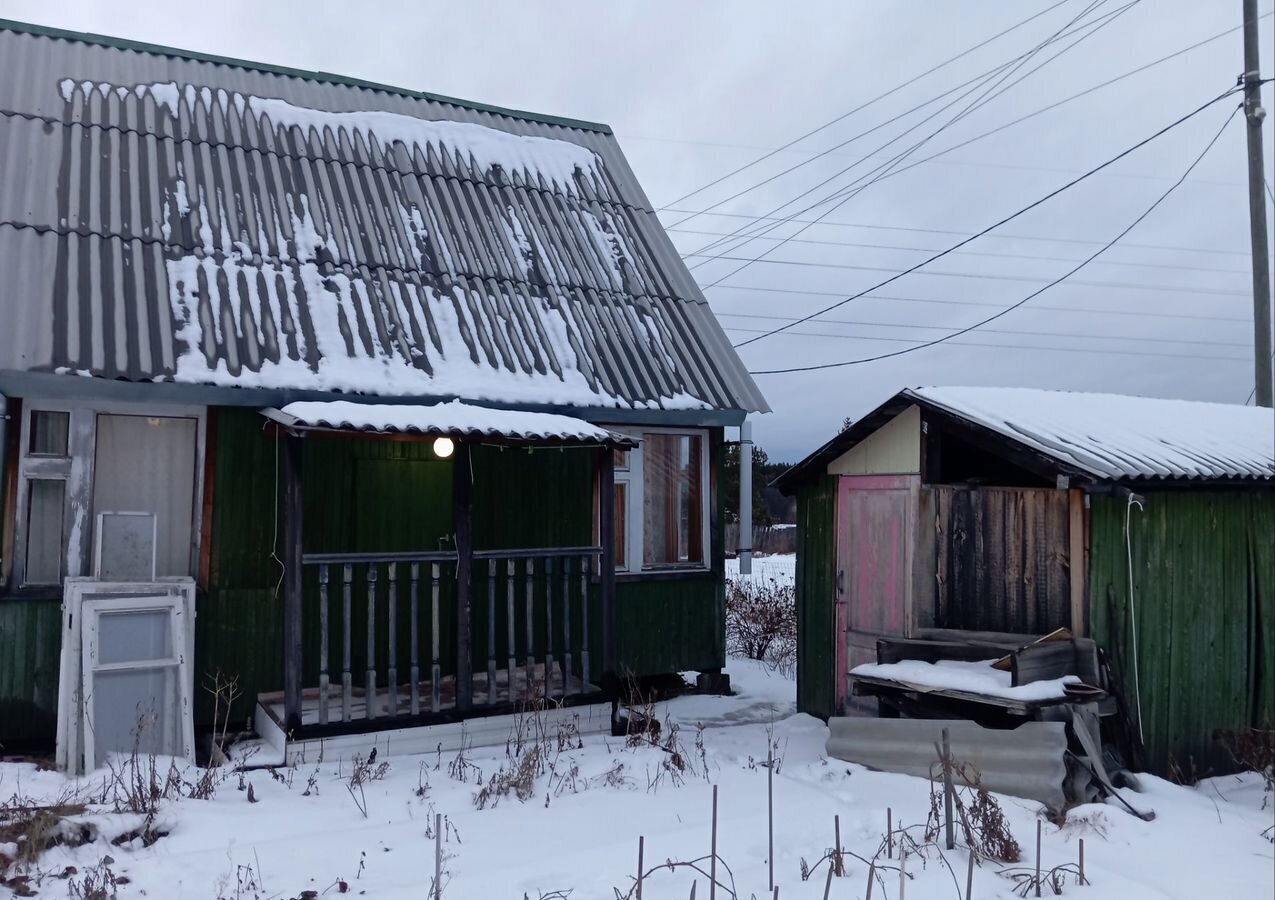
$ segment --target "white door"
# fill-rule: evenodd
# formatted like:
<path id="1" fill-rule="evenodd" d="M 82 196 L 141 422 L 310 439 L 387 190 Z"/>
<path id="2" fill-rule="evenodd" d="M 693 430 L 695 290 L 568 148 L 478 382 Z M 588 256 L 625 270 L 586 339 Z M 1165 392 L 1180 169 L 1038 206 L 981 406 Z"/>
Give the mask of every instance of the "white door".
<path id="1" fill-rule="evenodd" d="M 130 596 L 86 597 L 83 603 L 84 641 L 82 651 L 84 714 L 84 760 L 86 770 L 101 767 L 112 753 L 193 757 L 193 725 L 190 690 L 187 613 L 181 595 L 139 593 Z"/>

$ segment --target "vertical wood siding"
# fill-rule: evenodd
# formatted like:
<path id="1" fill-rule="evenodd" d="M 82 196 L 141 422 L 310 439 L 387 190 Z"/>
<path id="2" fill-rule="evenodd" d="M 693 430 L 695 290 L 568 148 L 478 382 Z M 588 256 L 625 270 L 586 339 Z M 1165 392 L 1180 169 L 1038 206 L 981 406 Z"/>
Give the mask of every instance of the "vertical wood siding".
<path id="1" fill-rule="evenodd" d="M 935 625 L 946 628 L 1039 634 L 1070 625 L 1069 525 L 1068 492 L 1060 490 L 1017 488 L 956 488 L 939 486 L 924 489 L 931 494 L 936 516 L 936 565 L 937 583 Z"/>
<path id="2" fill-rule="evenodd" d="M 1226 762 L 1211 739 L 1216 730 L 1268 725 L 1275 719 L 1275 548 L 1275 492 L 1147 493 L 1145 510 L 1132 510 L 1131 533 L 1137 636 L 1137 663 L 1148 765 L 1154 772 L 1167 773 L 1172 762 L 1188 773 Z M 1135 706 L 1131 612 L 1128 595 L 1128 567 L 1124 528 L 1127 503 L 1121 498 L 1093 497 L 1090 585 L 1092 631 L 1120 668 L 1130 706 Z"/>
<path id="3" fill-rule="evenodd" d="M 843 638 L 836 634 L 834 622 L 836 551 L 836 500 L 837 478 L 825 475 L 813 483 L 802 487 L 798 492 L 796 594 L 798 626 L 797 681 L 797 704 L 800 711 L 826 718 L 834 713 L 834 704 L 836 641 Z"/>
<path id="4" fill-rule="evenodd" d="M 261 417 L 253 409 L 218 409 L 213 452 L 213 516 L 208 525 L 208 583 L 199 595 L 195 661 L 196 721 L 210 725 L 213 700 L 203 686 L 216 671 L 238 679 L 241 696 L 231 712 L 231 729 L 248 726 L 257 693 L 282 688 L 280 566 L 270 557 L 276 528 L 276 456 L 274 442 L 263 433 Z M 451 463 L 434 458 L 428 443 L 315 439 L 305 441 L 305 543 L 308 552 L 436 550 L 451 533 Z M 481 447 L 474 452 L 474 539 L 478 549 L 593 544 L 593 450 L 522 450 Z M 724 665 L 724 579 L 719 560 L 711 572 L 667 581 L 627 581 L 616 585 L 620 667 L 641 676 Z M 55 725 L 60 624 L 59 601 L 2 599 L 0 608 L 0 742 L 52 742 Z M 455 670 L 451 582 L 443 592 L 441 628 L 444 672 Z M 480 562 L 474 574 L 474 635 L 486 636 L 486 562 Z M 306 583 L 305 642 L 313 648 L 318 642 L 317 583 Z M 365 634 L 366 594 L 356 592 L 351 628 L 354 633 Z M 590 646 L 601 648 L 601 609 L 590 609 Z M 504 603 L 498 605 L 497 653 L 504 655 L 505 626 Z M 382 584 L 376 632 L 385 635 L 387 610 Z M 487 647 L 475 646 L 474 666 L 485 669 Z M 400 628 L 399 659 L 408 659 L 408 634 Z M 714 521 L 716 547 L 720 547 L 721 496 Z M 306 674 L 306 684 L 317 683 L 317 655 Z M 356 642 L 354 668 L 361 668 L 366 650 Z M 328 636 L 334 654 L 342 635 L 334 627 Z M 722 431 L 713 431 L 713 452 L 720 456 Z M 400 573 L 399 591 L 406 591 L 406 573 Z"/>
<path id="5" fill-rule="evenodd" d="M 24 744 L 51 740 L 56 726 L 61 617 L 60 602 L 55 599 L 33 599 L 1 598 L 0 603 L 0 749 L 16 749 Z"/>

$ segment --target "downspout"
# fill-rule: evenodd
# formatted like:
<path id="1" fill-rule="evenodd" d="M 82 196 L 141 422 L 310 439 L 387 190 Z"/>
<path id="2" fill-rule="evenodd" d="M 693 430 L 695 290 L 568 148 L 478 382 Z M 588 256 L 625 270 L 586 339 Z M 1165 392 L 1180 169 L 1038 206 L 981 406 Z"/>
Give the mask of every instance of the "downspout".
<path id="1" fill-rule="evenodd" d="M 739 425 L 739 464 L 740 468 L 739 481 L 740 488 L 739 511 L 739 533 L 737 548 L 740 575 L 751 575 L 752 545 L 752 450 L 751 423 L 746 420 Z"/>

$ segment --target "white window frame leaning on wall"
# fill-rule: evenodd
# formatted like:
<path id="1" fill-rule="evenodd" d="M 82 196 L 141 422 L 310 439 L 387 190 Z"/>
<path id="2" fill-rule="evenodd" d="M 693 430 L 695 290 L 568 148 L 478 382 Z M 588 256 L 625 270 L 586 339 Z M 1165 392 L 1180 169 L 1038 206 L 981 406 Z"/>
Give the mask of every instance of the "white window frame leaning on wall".
<path id="1" fill-rule="evenodd" d="M 628 466 L 623 468 L 624 451 L 616 451 L 615 484 L 623 489 L 625 501 L 616 505 L 617 529 L 622 529 L 623 541 L 616 551 L 616 572 L 633 573 L 667 571 L 708 571 L 710 567 L 711 527 L 710 511 L 711 493 L 710 435 L 707 429 L 662 427 L 637 428 L 611 427 L 639 439 L 639 446 L 627 452 Z M 699 561 L 645 564 L 646 468 L 645 448 L 651 435 L 695 436 L 700 441 L 699 480 Z"/>
<path id="2" fill-rule="evenodd" d="M 97 416 L 106 415 L 193 419 L 196 427 L 189 574 L 194 576 L 198 567 L 202 507 L 206 425 L 206 408 L 198 406 L 107 401 L 63 400 L 21 397 L 21 419 L 12 562 L 9 572 L 11 588 L 58 588 L 64 578 L 88 575 L 92 570 L 94 464 L 97 453 Z M 62 560 L 58 580 L 30 582 L 26 570 L 29 533 L 28 511 L 31 482 L 44 479 L 59 481 L 64 485 L 61 540 Z M 64 454 L 31 453 L 32 419 L 37 411 L 67 414 L 67 443 Z"/>

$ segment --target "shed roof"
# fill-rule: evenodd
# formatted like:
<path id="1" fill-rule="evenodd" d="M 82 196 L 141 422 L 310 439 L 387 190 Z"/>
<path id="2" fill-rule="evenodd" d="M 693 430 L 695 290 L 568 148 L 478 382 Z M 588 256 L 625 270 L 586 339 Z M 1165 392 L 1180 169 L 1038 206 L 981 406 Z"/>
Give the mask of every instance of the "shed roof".
<path id="1" fill-rule="evenodd" d="M 425 406 L 359 403 L 341 400 L 292 402 L 281 409 L 262 410 L 266 417 L 287 427 L 299 430 L 352 431 L 425 436 L 452 436 L 464 438 L 497 439 L 534 443 L 589 444 L 630 447 L 638 443 L 630 437 L 569 416 L 547 413 L 486 408 L 457 401 Z"/>
<path id="2" fill-rule="evenodd" d="M 665 233 L 609 130 L 595 124 L 536 116 L 358 81 L 0 21 L 0 168 L 8 174 L 0 200 L 0 269 L 6 273 L 12 327 L 0 333 L 0 370 L 88 374 L 113 379 L 437 399 L 457 398 L 516 406 L 654 410 L 765 410 L 766 406 Z"/>
<path id="3" fill-rule="evenodd" d="M 1275 414 L 1272 410 L 1228 404 L 1107 394 L 996 387 L 926 387 L 902 390 L 780 477 L 781 486 L 788 490 L 863 439 L 912 403 L 983 429 L 1054 460 L 1056 464 L 1100 482 L 1275 480 Z"/>

